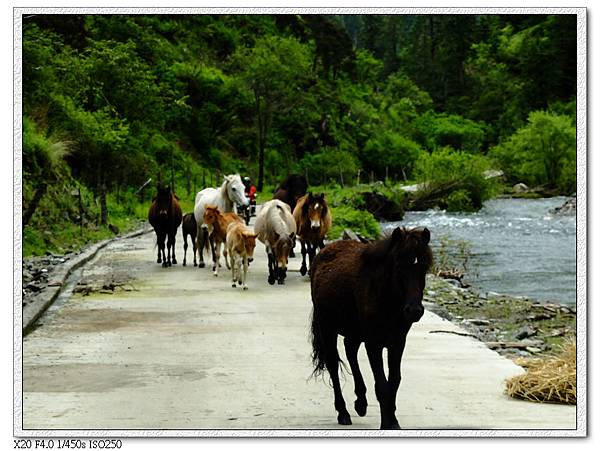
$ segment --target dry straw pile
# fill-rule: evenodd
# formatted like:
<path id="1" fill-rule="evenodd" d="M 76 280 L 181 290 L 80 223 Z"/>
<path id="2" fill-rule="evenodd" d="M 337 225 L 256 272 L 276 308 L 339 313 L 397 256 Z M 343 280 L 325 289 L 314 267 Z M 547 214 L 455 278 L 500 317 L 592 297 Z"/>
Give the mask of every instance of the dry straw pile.
<path id="1" fill-rule="evenodd" d="M 507 393 L 513 397 L 538 402 L 547 402 L 571 404 L 576 404 L 576 344 L 574 339 L 569 339 L 561 347 L 560 354 L 546 359 L 522 360 L 516 362 L 527 369 L 527 373 L 512 378 L 507 381 Z"/>

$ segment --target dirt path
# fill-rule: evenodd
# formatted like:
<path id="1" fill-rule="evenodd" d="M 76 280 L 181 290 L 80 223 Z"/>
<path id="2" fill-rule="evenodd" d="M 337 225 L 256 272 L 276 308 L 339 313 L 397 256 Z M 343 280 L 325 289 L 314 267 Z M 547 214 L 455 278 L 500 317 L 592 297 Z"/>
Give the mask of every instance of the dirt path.
<path id="1" fill-rule="evenodd" d="M 111 244 L 85 267 L 72 296 L 65 296 L 45 314 L 40 325 L 23 340 L 23 430 L 43 429 L 45 435 L 56 429 L 146 429 L 159 430 L 186 429 L 191 436 L 204 429 L 378 429 L 379 411 L 364 348 L 358 353 L 368 389 L 369 410 L 366 417 L 352 416 L 353 426 L 344 427 L 337 425 L 332 390 L 324 381 L 311 379 L 309 324 L 311 305 L 308 278 L 299 275 L 300 258 L 293 259 L 285 286 L 269 286 L 266 281 L 266 259 L 263 246 L 257 248 L 249 276 L 249 291 L 230 287 L 229 273 L 224 268 L 217 279 L 208 268 L 182 267 L 181 234 L 177 246 L 179 265 L 166 269 L 155 263 L 154 234 L 148 234 Z M 409 334 L 403 365 L 403 377 L 398 396 L 398 420 L 405 430 L 427 429 L 575 429 L 577 409 L 573 406 L 535 404 L 511 399 L 503 393 L 503 380 L 523 370 L 473 338 L 429 331 L 462 331 L 456 326 L 429 311 Z M 354 401 L 352 378 L 348 374 L 344 383 L 345 401 L 350 408 Z"/>

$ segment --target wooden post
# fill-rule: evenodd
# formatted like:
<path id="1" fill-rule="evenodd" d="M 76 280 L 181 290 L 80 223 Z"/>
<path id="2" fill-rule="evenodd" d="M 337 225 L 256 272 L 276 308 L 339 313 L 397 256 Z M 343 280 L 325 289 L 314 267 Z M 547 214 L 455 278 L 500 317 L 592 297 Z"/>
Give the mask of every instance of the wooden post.
<path id="1" fill-rule="evenodd" d="M 370 173 L 370 183 L 373 184 L 374 182 L 374 173 L 372 170 Z"/>
<path id="2" fill-rule="evenodd" d="M 78 197 L 79 215 L 80 231 L 80 235 L 83 236 L 83 208 L 81 194 L 81 189 L 82 188 L 78 187 Z"/>
<path id="3" fill-rule="evenodd" d="M 360 179 L 361 169 L 358 169 L 357 176 L 357 181 L 356 185 L 360 185 Z"/>
<path id="4" fill-rule="evenodd" d="M 343 174 L 341 166 L 338 166 L 340 175 L 341 186 L 344 187 Z"/>

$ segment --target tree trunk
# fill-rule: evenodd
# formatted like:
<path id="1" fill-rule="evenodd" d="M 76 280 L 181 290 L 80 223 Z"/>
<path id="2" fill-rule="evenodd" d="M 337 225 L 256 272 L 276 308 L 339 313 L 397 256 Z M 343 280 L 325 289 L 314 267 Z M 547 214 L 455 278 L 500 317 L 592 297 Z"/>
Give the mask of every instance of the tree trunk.
<path id="1" fill-rule="evenodd" d="M 265 119 L 261 113 L 260 97 L 255 91 L 255 101 L 257 117 L 258 133 L 258 137 L 259 169 L 257 191 L 262 192 L 263 188 L 264 180 L 264 147 L 265 141 L 264 137 L 265 129 Z"/>
<path id="2" fill-rule="evenodd" d="M 100 196 L 101 218 L 101 225 L 106 225 L 107 223 L 107 214 L 106 193 L 106 187 L 105 183 L 102 183 L 101 188 Z"/>
<path id="3" fill-rule="evenodd" d="M 42 183 L 36 190 L 32 199 L 27 209 L 23 215 L 22 222 L 22 227 L 25 228 L 39 205 L 40 202 L 47 190 L 47 183 Z"/>

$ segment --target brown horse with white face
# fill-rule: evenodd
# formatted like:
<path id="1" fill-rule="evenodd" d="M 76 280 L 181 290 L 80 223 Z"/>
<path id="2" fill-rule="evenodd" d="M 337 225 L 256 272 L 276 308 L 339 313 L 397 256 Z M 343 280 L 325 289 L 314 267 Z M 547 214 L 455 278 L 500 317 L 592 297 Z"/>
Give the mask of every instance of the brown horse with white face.
<path id="1" fill-rule="evenodd" d="M 355 411 L 360 416 L 364 416 L 367 410 L 366 387 L 358 365 L 357 354 L 360 344 L 364 342 L 375 381 L 375 391 L 380 407 L 382 429 L 400 429 L 395 415 L 397 391 L 400 383 L 400 366 L 407 334 L 413 323 L 419 321 L 425 312 L 422 303 L 426 274 L 432 263 L 432 252 L 429 246 L 430 234 L 428 229 L 415 229 L 411 230 L 396 228 L 389 237 L 367 244 L 342 240 L 327 245 L 315 258 L 311 272 L 311 292 L 313 305 L 312 334 L 314 374 L 319 374 L 326 368 L 330 375 L 334 392 L 334 406 L 338 413 L 338 423 L 344 425 L 352 424 L 342 394 L 338 373 L 339 355 L 337 349 L 337 335 L 343 335 L 346 354 L 354 380 L 356 398 Z M 387 348 L 388 372 L 387 379 L 384 371 L 383 348 Z"/>
<path id="2" fill-rule="evenodd" d="M 314 195 L 311 192 L 299 198 L 293 213 L 297 228 L 297 235 L 301 243 L 302 263 L 300 270 L 301 275 L 307 274 L 306 257 L 308 253 L 310 267 L 318 249 L 324 248 L 324 240 L 332 225 L 332 217 L 323 193 Z"/>
<path id="3" fill-rule="evenodd" d="M 170 187 L 165 187 L 159 186 L 158 191 L 149 210 L 148 217 L 150 223 L 154 229 L 157 237 L 158 253 L 157 263 L 162 263 L 162 267 L 167 267 L 177 263 L 175 255 L 175 249 L 176 233 L 178 228 L 182 221 L 182 212 L 176 196 L 171 191 Z M 167 237 L 167 254 L 165 257 L 165 239 Z"/>

